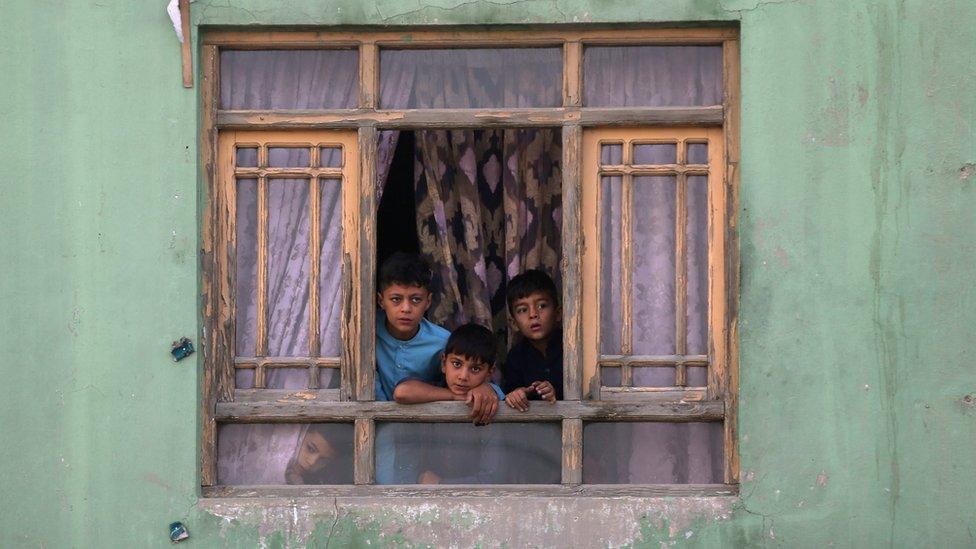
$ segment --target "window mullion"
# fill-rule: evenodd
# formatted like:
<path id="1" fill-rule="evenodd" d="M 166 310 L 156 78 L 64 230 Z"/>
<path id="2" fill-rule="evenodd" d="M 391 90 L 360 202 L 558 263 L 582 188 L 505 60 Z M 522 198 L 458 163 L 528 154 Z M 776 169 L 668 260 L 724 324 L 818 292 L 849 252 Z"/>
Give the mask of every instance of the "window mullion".
<path id="1" fill-rule="evenodd" d="M 354 443 L 354 482 L 358 485 L 375 484 L 375 459 L 374 455 L 375 441 L 375 422 L 371 419 L 361 418 L 355 420 Z"/>
<path id="2" fill-rule="evenodd" d="M 268 314 L 267 310 L 268 260 L 268 180 L 265 175 L 258 178 L 257 217 L 257 256 L 256 339 L 257 343 L 256 356 L 265 357 L 268 353 Z M 254 388 L 265 388 L 266 370 L 263 363 L 259 361 L 255 374 Z M 262 145 L 259 149 L 259 166 L 263 167 L 267 165 L 267 145 Z"/>
<path id="3" fill-rule="evenodd" d="M 562 225 L 563 261 L 564 266 L 562 299 L 563 307 L 563 344 L 564 400 L 580 400 L 582 396 L 581 380 L 583 376 L 582 323 L 581 291 L 582 285 L 582 247 L 583 237 L 581 223 L 581 180 L 582 130 L 580 124 L 568 124 L 562 128 L 562 196 L 563 218 Z"/>
<path id="4" fill-rule="evenodd" d="M 582 420 L 578 418 L 568 418 L 562 420 L 562 485 L 578 485 L 582 483 L 582 433 L 583 427 Z"/>
<path id="5" fill-rule="evenodd" d="M 358 326 L 359 337 L 357 342 L 350 338 L 349 344 L 358 346 L 357 360 L 352 364 L 356 373 L 355 386 L 356 399 L 362 401 L 371 401 L 375 399 L 375 295 L 376 205 L 376 179 L 377 133 L 375 126 L 365 126 L 358 129 L 358 141 L 360 157 L 359 200 L 358 246 L 359 258 L 354 258 L 352 272 L 357 273 L 359 277 L 353 277 L 353 295 L 358 297 L 354 308 L 358 309 L 348 324 L 354 329 Z M 355 231 L 358 227 L 346 227 Z"/>

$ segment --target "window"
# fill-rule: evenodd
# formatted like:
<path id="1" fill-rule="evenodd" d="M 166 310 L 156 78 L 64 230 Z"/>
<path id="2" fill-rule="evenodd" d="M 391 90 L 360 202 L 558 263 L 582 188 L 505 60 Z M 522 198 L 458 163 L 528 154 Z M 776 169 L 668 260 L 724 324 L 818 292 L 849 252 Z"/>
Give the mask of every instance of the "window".
<path id="1" fill-rule="evenodd" d="M 735 222 L 738 46 L 736 30 L 700 29 L 473 31 L 386 33 L 214 31 L 204 37 L 203 135 L 209 194 L 204 219 L 204 380 L 202 481 L 205 495 L 416 493 L 417 489 L 433 492 L 535 494 L 620 493 L 614 484 L 627 484 L 627 494 L 730 493 L 737 483 L 735 309 L 736 289 Z M 374 401 L 377 256 L 405 242 L 444 249 L 442 285 L 472 269 L 459 255 L 471 250 L 422 232 L 398 235 L 376 211 L 417 191 L 409 218 L 434 224 L 448 197 L 431 209 L 430 194 L 462 192 L 442 179 L 450 172 L 489 194 L 475 210 L 502 195 L 518 212 L 495 210 L 484 218 L 508 240 L 541 236 L 548 243 L 494 270 L 494 290 L 513 272 L 537 264 L 549 269 L 563 291 L 564 400 L 518 412 L 503 407 L 490 427 L 472 427 L 462 402 L 409 405 Z M 391 456 L 444 460 L 445 448 L 475 465 L 438 475 L 447 486 L 397 487 L 386 469 L 403 466 Z M 504 309 L 483 295 L 470 310 L 464 300 L 478 281 L 454 280 L 453 294 L 441 297 L 453 320 L 475 318 L 504 332 Z M 525 213 L 528 188 L 545 195 L 545 206 Z M 458 220 L 476 223 L 460 206 Z"/>

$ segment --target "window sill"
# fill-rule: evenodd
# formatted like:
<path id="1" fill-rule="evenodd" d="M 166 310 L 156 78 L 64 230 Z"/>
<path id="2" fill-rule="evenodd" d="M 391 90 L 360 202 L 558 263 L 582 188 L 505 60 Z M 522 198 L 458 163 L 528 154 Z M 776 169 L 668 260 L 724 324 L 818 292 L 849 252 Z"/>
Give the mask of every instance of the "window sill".
<path id="1" fill-rule="evenodd" d="M 737 497 L 739 492 L 739 485 L 712 484 L 664 485 L 602 485 L 404 485 L 390 486 L 370 485 L 304 486 L 212 486 L 202 487 L 202 499 L 243 498 L 307 498 L 368 497 L 448 498 L 461 497 L 536 497 L 555 498 L 560 497 L 585 498 L 630 497 L 649 498 L 672 497 Z"/>

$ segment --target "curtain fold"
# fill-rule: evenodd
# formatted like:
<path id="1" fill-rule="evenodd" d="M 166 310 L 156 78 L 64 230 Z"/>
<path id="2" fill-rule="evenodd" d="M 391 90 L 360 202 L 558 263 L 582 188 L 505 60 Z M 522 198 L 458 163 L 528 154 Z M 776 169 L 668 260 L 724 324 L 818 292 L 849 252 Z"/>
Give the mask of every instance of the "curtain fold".
<path id="1" fill-rule="evenodd" d="M 435 292 L 427 318 L 450 329 L 466 322 L 477 322 L 492 328 L 496 334 L 505 335 L 508 327 L 505 298 L 505 281 L 528 268 L 538 268 L 547 272 L 560 284 L 561 234 L 561 138 L 557 129 L 506 129 L 502 130 L 430 130 L 417 132 L 415 179 L 418 235 L 421 251 L 434 266 Z"/>

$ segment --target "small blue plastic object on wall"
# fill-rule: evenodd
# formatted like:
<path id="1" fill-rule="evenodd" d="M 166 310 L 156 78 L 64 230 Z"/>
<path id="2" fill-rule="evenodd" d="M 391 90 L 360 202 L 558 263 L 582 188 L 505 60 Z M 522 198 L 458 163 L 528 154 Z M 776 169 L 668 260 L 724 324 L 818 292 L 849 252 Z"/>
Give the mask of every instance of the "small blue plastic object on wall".
<path id="1" fill-rule="evenodd" d="M 175 522 L 170 524 L 170 538 L 172 543 L 178 543 L 188 538 L 189 534 L 185 526 L 180 522 Z"/>
<path id="2" fill-rule="evenodd" d="M 173 341 L 171 353 L 174 359 L 174 362 L 178 362 L 194 353 L 194 348 L 192 343 L 189 339 L 184 337 L 178 341 L 174 342 Z"/>

